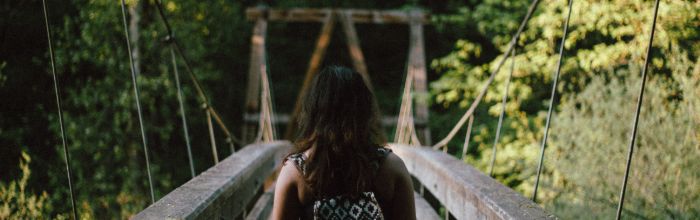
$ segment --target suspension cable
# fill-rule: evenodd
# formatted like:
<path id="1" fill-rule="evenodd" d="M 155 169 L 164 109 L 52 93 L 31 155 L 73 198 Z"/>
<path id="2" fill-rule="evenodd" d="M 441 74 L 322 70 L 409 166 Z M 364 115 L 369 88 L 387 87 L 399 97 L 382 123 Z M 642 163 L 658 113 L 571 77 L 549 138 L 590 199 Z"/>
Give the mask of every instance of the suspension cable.
<path id="1" fill-rule="evenodd" d="M 260 112 L 258 133 L 256 138 L 256 142 L 269 142 L 275 140 L 275 131 L 273 121 L 273 115 L 271 91 L 268 72 L 267 57 L 266 54 L 264 59 L 265 65 L 261 65 L 261 81 L 260 99 L 261 107 Z M 265 44 L 263 42 L 263 47 Z"/>
<path id="2" fill-rule="evenodd" d="M 647 49 L 645 62 L 643 67 L 641 83 L 635 114 L 632 133 L 630 139 L 630 141 L 627 158 L 625 173 L 621 190 L 620 194 L 620 198 L 617 210 L 616 219 L 617 220 L 621 219 L 621 214 L 623 207 L 628 177 L 632 160 L 633 152 L 636 139 L 636 135 L 638 130 L 638 125 L 639 119 L 646 81 L 649 63 L 651 57 L 652 47 L 659 5 L 660 0 L 656 0 L 655 2 L 653 18 L 651 29 L 650 37 Z"/>
<path id="3" fill-rule="evenodd" d="M 53 78 L 57 109 L 58 117 L 60 128 L 62 144 L 66 167 L 67 175 L 68 185 L 70 196 L 73 218 L 78 220 L 78 215 L 76 207 L 75 194 L 73 189 L 72 178 L 72 172 L 69 155 L 68 151 L 64 124 L 61 103 L 58 81 L 56 71 L 55 62 L 55 58 L 52 43 L 52 37 L 48 17 L 48 11 L 46 3 L 46 0 L 42 0 L 43 10 L 46 30 L 47 34 L 47 38 L 49 53 L 51 68 Z"/>
<path id="4" fill-rule="evenodd" d="M 412 98 L 410 92 L 412 86 L 413 78 L 413 71 L 411 71 L 412 68 L 408 67 L 408 63 L 407 61 L 406 76 L 404 86 L 401 98 L 400 110 L 397 122 L 397 127 L 395 133 L 394 142 L 404 144 L 408 144 L 410 138 L 406 135 L 409 135 L 407 129 L 410 130 L 408 122 L 409 118 L 412 117 Z"/>
<path id="5" fill-rule="evenodd" d="M 208 128 L 210 139 L 211 146 L 214 160 L 215 164 L 218 164 L 219 162 L 218 154 L 217 150 L 216 139 L 213 128 L 212 121 L 211 113 L 208 111 L 206 111 L 206 115 Z"/>
<path id="6" fill-rule="evenodd" d="M 489 86 L 493 81 L 495 76 L 500 70 L 504 63 L 507 58 L 506 56 L 503 56 L 496 67 L 491 73 L 486 83 L 469 108 L 460 119 L 456 125 L 452 129 L 444 139 L 434 145 L 434 147 L 439 147 L 445 145 L 455 136 L 458 131 L 466 122 L 470 115 L 472 115 L 478 105 L 487 91 Z M 511 53 L 516 42 L 522 32 L 526 26 L 528 22 L 538 5 L 540 1 L 538 0 L 533 0 L 530 6 L 526 15 L 515 34 L 512 38 L 508 45 L 508 49 L 502 54 L 506 55 Z"/>
<path id="7" fill-rule="evenodd" d="M 188 58 L 183 51 L 174 35 L 170 24 L 163 10 L 162 4 L 161 0 L 156 0 L 155 2 L 158 13 L 162 21 L 171 40 L 171 44 L 174 46 L 175 50 L 182 59 L 186 70 L 188 74 L 201 101 L 207 106 L 206 111 L 210 112 L 211 116 L 223 132 L 226 137 L 227 137 L 226 142 L 228 142 L 231 148 L 234 149 L 233 144 L 235 143 L 243 147 L 243 142 L 242 142 L 232 134 L 225 124 L 216 110 L 209 104 L 209 100 L 206 95 L 199 81 L 193 71 Z"/>
<path id="8" fill-rule="evenodd" d="M 469 144 L 471 135 L 472 127 L 474 119 L 474 115 L 471 115 L 468 122 L 467 129 L 465 136 L 465 140 L 463 146 L 462 154 L 461 155 L 461 159 L 464 159 L 466 156 L 468 152 L 469 148 Z"/>
<path id="9" fill-rule="evenodd" d="M 170 52 L 172 61 L 173 71 L 177 92 L 177 96 L 183 129 L 184 136 L 186 144 L 186 146 L 189 162 L 191 174 L 193 178 L 196 176 L 191 148 L 191 142 L 189 136 L 188 127 L 185 108 L 183 99 L 181 86 L 177 64 L 175 52 L 173 47 L 171 44 L 170 48 Z M 168 38 L 169 43 L 171 38 Z"/>
<path id="10" fill-rule="evenodd" d="M 132 84 L 134 89 L 135 101 L 137 109 L 138 118 L 141 132 L 142 142 L 144 150 L 144 154 L 146 162 L 146 168 L 148 179 L 151 199 L 151 203 L 155 203 L 155 198 L 152 178 L 150 168 L 150 163 L 148 153 L 148 148 L 145 130 L 143 120 L 142 111 L 140 103 L 140 97 L 139 90 L 137 82 L 137 76 L 135 70 L 135 66 L 133 60 L 128 30 L 128 27 L 126 19 L 126 5 L 125 0 L 121 0 L 121 6 L 125 37 L 127 46 L 128 54 L 130 65 Z"/>
<path id="11" fill-rule="evenodd" d="M 550 127 L 552 113 L 555 100 L 558 81 L 560 74 L 561 66 L 564 54 L 564 49 L 568 31 L 569 23 L 571 15 L 572 10 L 573 0 L 568 0 L 568 11 L 567 16 L 565 20 L 564 30 L 562 38 L 559 49 L 559 56 L 554 79 L 552 84 L 551 93 L 548 111 L 544 130 L 544 134 L 541 145 L 538 165 L 537 170 L 536 180 L 534 190 L 531 198 L 533 202 L 536 202 L 537 195 L 540 178 L 543 166 L 544 155 Z"/>
<path id="12" fill-rule="evenodd" d="M 500 113 L 495 137 L 492 149 L 492 156 L 490 164 L 489 172 L 489 176 L 493 176 L 493 171 L 496 158 L 497 147 L 499 140 L 504 116 L 506 108 L 507 100 L 509 89 L 510 82 L 511 80 L 515 65 L 515 57 L 516 49 L 514 48 L 510 54 L 511 62 L 511 67 L 505 86 L 505 91 L 502 100 L 502 108 Z"/>

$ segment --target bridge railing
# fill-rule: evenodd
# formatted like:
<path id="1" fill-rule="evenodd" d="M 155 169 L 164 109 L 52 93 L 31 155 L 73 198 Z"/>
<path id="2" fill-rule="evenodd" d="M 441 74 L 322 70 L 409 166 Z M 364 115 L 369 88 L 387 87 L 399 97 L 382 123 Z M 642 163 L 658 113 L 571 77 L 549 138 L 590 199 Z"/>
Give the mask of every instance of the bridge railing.
<path id="1" fill-rule="evenodd" d="M 284 141 L 249 145 L 171 192 L 132 218 L 135 219 L 266 219 L 269 215 L 272 202 L 272 190 L 264 191 L 264 183 L 280 165 L 281 159 L 291 148 L 291 143 Z M 411 175 L 417 180 L 416 185 L 421 189 L 416 195 L 417 216 L 421 219 L 440 219 L 436 212 L 443 206 L 450 214 L 458 219 L 552 219 L 556 218 L 531 201 L 486 175 L 448 154 L 425 147 L 390 144 L 391 149 L 403 159 Z M 432 206 L 428 200 L 433 199 Z"/>
<path id="2" fill-rule="evenodd" d="M 420 185 L 414 187 L 423 189 L 423 195 L 430 193 L 450 214 L 458 219 L 556 219 L 556 217 L 546 212 L 540 206 L 460 160 L 443 152 L 434 150 L 429 147 L 419 147 L 395 144 L 391 144 L 392 151 L 402 158 L 410 174 L 417 180 Z"/>
<path id="3" fill-rule="evenodd" d="M 284 141 L 250 145 L 222 161 L 171 192 L 132 218 L 135 219 L 242 219 L 246 213 L 252 209 L 254 204 L 263 193 L 263 183 L 270 176 L 279 165 L 283 157 L 290 149 L 291 143 Z"/>

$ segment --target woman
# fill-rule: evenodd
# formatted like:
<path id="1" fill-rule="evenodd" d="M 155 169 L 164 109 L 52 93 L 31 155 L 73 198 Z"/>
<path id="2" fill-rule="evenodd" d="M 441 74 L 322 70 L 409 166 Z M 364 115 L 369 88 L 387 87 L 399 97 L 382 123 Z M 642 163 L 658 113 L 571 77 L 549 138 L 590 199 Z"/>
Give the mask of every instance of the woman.
<path id="1" fill-rule="evenodd" d="M 402 160 L 388 149 L 383 147 L 386 143 L 378 124 L 376 101 L 360 74 L 348 68 L 335 66 L 325 67 L 314 79 L 311 88 L 305 98 L 299 121 L 300 130 L 293 152 L 286 158 L 276 183 L 272 219 L 340 219 L 415 219 L 415 207 L 411 179 Z"/>

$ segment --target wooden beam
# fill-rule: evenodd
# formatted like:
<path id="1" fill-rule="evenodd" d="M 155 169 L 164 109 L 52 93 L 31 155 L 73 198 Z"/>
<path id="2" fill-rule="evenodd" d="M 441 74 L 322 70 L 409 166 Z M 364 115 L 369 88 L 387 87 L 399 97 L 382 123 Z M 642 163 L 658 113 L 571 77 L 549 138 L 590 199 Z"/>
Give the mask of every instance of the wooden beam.
<path id="1" fill-rule="evenodd" d="M 266 54 L 265 48 L 267 28 L 267 21 L 263 18 L 261 18 L 256 20 L 251 41 L 251 50 L 248 80 L 246 95 L 246 99 L 244 113 L 254 113 L 259 111 L 259 103 L 261 79 L 260 79 L 266 64 L 265 60 Z M 246 124 L 243 129 L 242 140 L 245 144 L 253 140 L 256 134 L 255 125 Z"/>
<path id="2" fill-rule="evenodd" d="M 229 157 L 175 189 L 131 218 L 136 220 L 145 219 L 237 219 L 245 212 L 251 202 L 256 200 L 256 196 L 261 188 L 264 180 L 280 165 L 285 154 L 292 148 L 292 143 L 285 141 L 250 145 Z"/>
<path id="3" fill-rule="evenodd" d="M 296 101 L 293 113 L 290 121 L 295 123 L 301 111 L 302 102 L 308 91 L 312 80 L 318 71 L 326 52 L 328 46 L 330 42 L 335 24 L 335 17 L 333 13 L 328 13 L 326 19 L 323 24 L 321 31 L 317 40 L 316 46 L 311 58 L 308 68 L 306 72 L 302 87 Z M 285 139 L 291 140 L 295 134 L 297 126 L 290 124 L 287 128 L 285 135 Z"/>
<path id="4" fill-rule="evenodd" d="M 414 107 L 415 117 L 417 121 L 428 121 L 429 112 L 428 107 L 427 78 L 425 56 L 423 33 L 423 25 L 418 22 L 412 22 L 410 25 L 410 35 L 408 71 L 412 72 L 414 83 L 413 87 L 415 96 L 416 97 Z M 425 145 L 432 145 L 430 131 L 427 126 L 420 129 L 416 129 L 419 140 Z M 419 14 L 421 11 L 414 11 L 413 13 Z"/>
<path id="5" fill-rule="evenodd" d="M 350 53 L 353 64 L 354 69 L 362 76 L 370 90 L 374 90 L 373 89 L 371 82 L 362 52 L 360 45 L 359 38 L 355 29 L 354 24 L 351 18 L 351 13 L 342 13 L 338 15 L 340 19 L 339 19 L 345 33 L 347 46 Z"/>
<path id="6" fill-rule="evenodd" d="M 274 118 L 272 119 L 271 123 L 278 124 L 285 124 L 289 125 L 291 121 L 291 117 L 289 114 L 281 113 L 276 113 Z M 398 116 L 385 115 L 387 116 L 380 117 L 380 125 L 387 127 L 392 127 L 396 126 L 396 122 L 398 121 Z M 251 114 L 244 114 L 243 119 L 245 123 L 254 124 L 259 123 L 260 115 L 259 113 L 255 113 Z M 419 129 L 427 126 L 427 121 L 415 121 L 416 128 Z"/>
<path id="7" fill-rule="evenodd" d="M 414 193 L 415 207 L 416 215 L 416 219 L 423 220 L 439 220 L 441 219 L 439 215 L 437 213 L 421 195 L 415 192 Z"/>
<path id="8" fill-rule="evenodd" d="M 427 24 L 430 20 L 429 14 L 419 11 L 420 12 L 401 10 L 377 10 L 355 9 L 306 8 L 276 9 L 252 8 L 247 8 L 246 13 L 247 19 L 254 21 L 263 18 L 270 21 L 293 22 L 324 22 L 329 14 L 350 14 L 350 20 L 356 23 L 394 24 L 407 24 L 412 21 Z"/>
<path id="9" fill-rule="evenodd" d="M 256 202 L 254 206 L 250 211 L 244 220 L 265 220 L 269 219 L 271 214 L 272 210 L 274 195 L 274 186 L 268 190 L 264 192 Z"/>
<path id="10" fill-rule="evenodd" d="M 458 219 L 558 219 L 553 215 L 548 213 L 537 204 L 460 160 L 448 154 L 425 147 L 390 144 L 390 148 L 403 160 L 410 174 L 416 178 L 448 211 Z"/>

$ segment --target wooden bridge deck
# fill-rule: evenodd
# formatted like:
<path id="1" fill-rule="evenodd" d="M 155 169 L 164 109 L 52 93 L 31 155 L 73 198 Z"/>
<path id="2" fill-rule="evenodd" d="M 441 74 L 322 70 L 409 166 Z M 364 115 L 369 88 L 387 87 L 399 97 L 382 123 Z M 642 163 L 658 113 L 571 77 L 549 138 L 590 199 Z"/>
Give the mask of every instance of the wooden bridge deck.
<path id="1" fill-rule="evenodd" d="M 249 145 L 171 192 L 132 218 L 135 219 L 267 219 L 271 210 L 273 193 L 270 186 L 265 190 L 265 180 L 274 175 L 283 157 L 291 149 L 291 143 L 284 141 Z M 417 182 L 419 190 L 424 196 L 416 192 L 416 208 L 418 219 L 440 219 L 436 210 L 442 207 L 458 219 L 552 219 L 556 217 L 547 213 L 536 204 L 459 160 L 447 154 L 424 147 L 407 146 L 391 144 L 392 150 L 404 160 L 409 171 Z M 429 203 L 424 197 L 428 194 L 434 199 L 433 203 Z"/>

